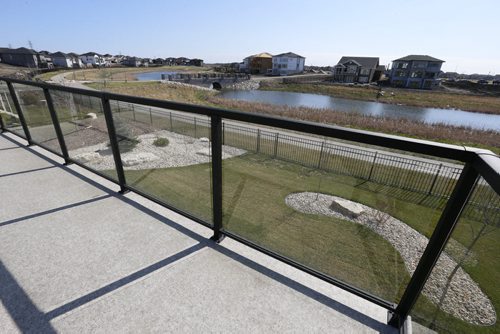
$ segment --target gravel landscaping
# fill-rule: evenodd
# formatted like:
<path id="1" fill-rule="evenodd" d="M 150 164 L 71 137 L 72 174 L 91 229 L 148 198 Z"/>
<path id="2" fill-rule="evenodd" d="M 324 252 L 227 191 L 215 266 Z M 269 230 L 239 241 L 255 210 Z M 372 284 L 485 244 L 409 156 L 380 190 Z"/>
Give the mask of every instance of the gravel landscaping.
<path id="1" fill-rule="evenodd" d="M 154 132 L 140 135 L 135 138 L 140 142 L 129 152 L 121 154 L 124 169 L 135 170 L 178 167 L 206 163 L 210 162 L 211 152 L 209 138 L 202 138 L 198 139 L 162 130 Z M 109 170 L 115 168 L 113 156 L 111 151 L 106 141 L 98 144 L 88 146 L 70 151 L 70 156 L 92 168 L 99 170 Z M 224 145 L 222 149 L 222 158 L 226 159 L 244 154 L 247 151 Z M 164 147 L 160 147 L 153 145 L 154 141 L 159 138 L 168 138 L 168 145 Z"/>
<path id="2" fill-rule="evenodd" d="M 345 200 L 335 196 L 310 192 L 288 194 L 285 200 L 288 206 L 300 212 L 308 214 L 319 214 L 347 220 L 367 227 L 378 234 L 390 243 L 400 254 L 410 275 L 413 274 L 428 242 L 427 238 L 404 223 L 389 215 L 380 211 L 361 204 Z M 422 293 L 436 304 L 441 305 L 442 310 L 456 317 L 472 324 L 485 326 L 494 324 L 496 320 L 496 312 L 491 302 L 481 289 L 461 267 L 457 269 L 451 281 L 447 282 L 457 264 L 448 254 L 442 253 Z M 351 202 L 345 206 L 351 207 L 356 214 L 346 214 L 346 210 L 332 210 L 332 201 Z M 358 215 L 360 207 L 362 212 Z"/>

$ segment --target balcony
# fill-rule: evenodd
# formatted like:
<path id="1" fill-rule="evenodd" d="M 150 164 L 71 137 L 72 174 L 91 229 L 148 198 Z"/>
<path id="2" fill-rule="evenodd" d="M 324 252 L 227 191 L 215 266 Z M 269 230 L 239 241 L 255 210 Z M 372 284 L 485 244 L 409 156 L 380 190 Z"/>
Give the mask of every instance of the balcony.
<path id="1" fill-rule="evenodd" d="M 0 190 L 3 206 L 0 216 L 0 274 L 2 278 L 0 320 L 8 332 L 172 331 L 263 332 L 392 332 L 430 328 L 438 332 L 495 332 L 498 328 L 496 316 L 500 301 L 497 289 L 500 209 L 500 159 L 491 152 L 317 124 L 142 98 L 1 78 Z"/>

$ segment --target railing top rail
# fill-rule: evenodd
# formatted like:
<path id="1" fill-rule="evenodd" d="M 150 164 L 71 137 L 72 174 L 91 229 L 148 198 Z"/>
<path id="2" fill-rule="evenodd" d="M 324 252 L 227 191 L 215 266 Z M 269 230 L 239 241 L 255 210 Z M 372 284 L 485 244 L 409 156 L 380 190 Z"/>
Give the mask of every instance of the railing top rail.
<path id="1" fill-rule="evenodd" d="M 1 77 L 2 81 L 73 93 L 101 98 L 145 105 L 155 107 L 169 109 L 207 116 L 218 116 L 229 119 L 301 132 L 351 141 L 361 143 L 395 149 L 465 162 L 473 162 L 478 154 L 488 154 L 495 155 L 491 152 L 470 147 L 460 146 L 410 138 L 342 127 L 267 115 L 202 106 L 156 99 L 133 96 L 64 86 L 42 82 L 30 81 Z"/>
<path id="2" fill-rule="evenodd" d="M 497 194 L 500 196 L 500 157 L 487 150 L 481 152 L 477 152 L 476 158 L 473 164 L 475 168 Z"/>

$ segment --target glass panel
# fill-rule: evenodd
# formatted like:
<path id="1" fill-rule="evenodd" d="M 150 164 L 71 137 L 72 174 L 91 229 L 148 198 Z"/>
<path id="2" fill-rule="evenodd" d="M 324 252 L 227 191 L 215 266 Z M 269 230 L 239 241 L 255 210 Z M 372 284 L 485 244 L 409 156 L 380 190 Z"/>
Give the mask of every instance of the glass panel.
<path id="1" fill-rule="evenodd" d="M 117 101 L 110 101 L 123 164 L 128 185 L 153 196 L 166 203 L 202 219 L 207 222 L 212 223 L 211 166 L 210 121 L 207 117 Z"/>
<path id="2" fill-rule="evenodd" d="M 42 88 L 26 85 L 16 84 L 14 87 L 22 110 L 32 138 L 36 142 L 57 152 L 61 153 L 61 151 L 52 121 L 43 90 Z"/>
<path id="3" fill-rule="evenodd" d="M 500 290 L 499 286 L 500 270 L 500 196 L 494 192 L 484 179 L 480 179 L 445 249 L 424 288 L 411 314 L 413 321 L 418 323 L 414 328 L 414 333 L 425 332 L 429 328 L 440 333 L 500 333 L 500 325 L 497 318 L 500 310 Z"/>
<path id="4" fill-rule="evenodd" d="M 398 302 L 438 220 L 445 202 L 462 169 L 462 165 L 446 161 L 437 161 L 429 157 L 413 156 L 401 152 L 373 146 L 361 146 L 352 142 L 329 140 L 306 134 L 224 120 L 225 144 L 241 153 L 223 161 L 223 227 L 257 244 L 392 302 Z"/>
<path id="5" fill-rule="evenodd" d="M 0 80 L 0 114 L 4 123 L 5 128 L 9 130 L 23 138 L 26 138 L 25 134 L 23 130 L 16 110 L 6 83 Z"/>
<path id="6" fill-rule="evenodd" d="M 101 100 L 97 98 L 78 94 L 56 91 L 51 92 L 57 114 L 68 150 L 70 157 L 75 160 L 91 168 L 107 175 L 117 180 L 117 175 L 114 160 L 109 142 L 109 137 L 106 123 L 102 108 Z"/>

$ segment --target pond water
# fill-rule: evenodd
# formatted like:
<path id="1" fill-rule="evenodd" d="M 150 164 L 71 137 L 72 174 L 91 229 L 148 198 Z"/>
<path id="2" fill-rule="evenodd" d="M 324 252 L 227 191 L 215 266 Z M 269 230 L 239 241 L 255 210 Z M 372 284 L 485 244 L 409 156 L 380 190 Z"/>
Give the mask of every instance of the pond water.
<path id="1" fill-rule="evenodd" d="M 174 75 L 178 72 L 160 71 L 156 71 L 158 72 L 148 72 L 142 73 L 135 75 L 135 78 L 139 81 L 159 80 L 162 80 L 161 75 L 164 74 L 167 76 L 170 75 Z"/>
<path id="2" fill-rule="evenodd" d="M 481 113 L 476 113 L 453 109 L 426 108 L 365 101 L 361 101 L 314 94 L 273 91 L 245 90 L 227 90 L 218 95 L 224 98 L 281 105 L 310 107 L 315 108 L 324 108 L 347 112 L 353 112 L 365 115 L 380 117 L 403 118 L 416 121 L 420 121 L 431 124 L 440 123 L 457 126 L 467 126 L 476 129 L 494 130 L 500 132 L 500 115 L 493 115 Z"/>

